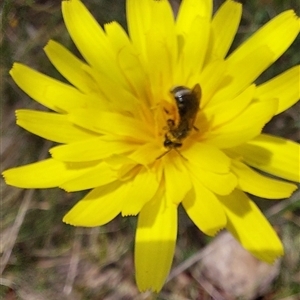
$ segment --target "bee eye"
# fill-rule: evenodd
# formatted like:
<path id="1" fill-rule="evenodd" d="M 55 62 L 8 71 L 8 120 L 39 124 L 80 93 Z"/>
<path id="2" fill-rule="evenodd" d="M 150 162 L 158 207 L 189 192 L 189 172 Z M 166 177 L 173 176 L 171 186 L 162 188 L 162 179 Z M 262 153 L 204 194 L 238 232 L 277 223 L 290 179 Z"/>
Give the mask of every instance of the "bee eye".
<path id="1" fill-rule="evenodd" d="M 168 148 L 169 147 L 174 143 L 170 140 L 168 139 L 167 138 L 164 142 L 164 147 Z"/>
<path id="2" fill-rule="evenodd" d="M 170 91 L 174 98 L 178 106 L 179 105 L 185 102 L 185 99 L 187 95 L 191 95 L 192 91 L 188 88 L 183 86 L 177 86 Z"/>
<path id="3" fill-rule="evenodd" d="M 170 139 L 166 138 L 166 140 L 164 142 L 164 147 L 169 148 L 178 148 L 182 146 L 182 143 L 178 141 L 171 141 Z"/>

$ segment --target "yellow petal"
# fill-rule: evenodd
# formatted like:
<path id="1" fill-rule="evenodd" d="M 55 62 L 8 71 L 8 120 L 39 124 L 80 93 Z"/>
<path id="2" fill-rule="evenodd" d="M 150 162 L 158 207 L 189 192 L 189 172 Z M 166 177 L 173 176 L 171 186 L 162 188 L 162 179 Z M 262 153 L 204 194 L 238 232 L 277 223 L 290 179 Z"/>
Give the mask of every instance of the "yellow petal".
<path id="1" fill-rule="evenodd" d="M 75 162 L 79 162 L 100 160 L 111 156 L 115 154 L 120 154 L 125 152 L 132 151 L 139 146 L 136 144 L 127 142 L 126 140 L 108 139 L 104 137 L 98 137 L 90 139 L 76 142 L 70 144 L 57 146 L 51 148 L 50 152 L 53 158 L 62 161 Z"/>
<path id="2" fill-rule="evenodd" d="M 278 99 L 278 108 L 276 114 L 278 114 L 284 111 L 290 107 L 298 101 L 300 96 L 300 66 L 298 65 L 282 73 L 261 85 L 258 86 L 256 92 L 256 97 L 262 101 L 270 99 Z"/>
<path id="3" fill-rule="evenodd" d="M 207 235 L 214 236 L 217 232 L 225 227 L 227 221 L 225 213 L 223 208 L 221 204 L 213 193 L 203 186 L 195 177 L 191 176 L 193 183 L 194 188 L 188 193 L 182 204 L 188 215 L 197 227 Z"/>
<path id="4" fill-rule="evenodd" d="M 151 170 L 146 169 L 145 167 L 142 167 L 132 180 L 131 183 L 130 188 L 126 195 L 126 201 L 123 206 L 122 211 L 122 216 L 137 215 L 141 210 L 144 205 L 150 200 L 151 200 L 156 193 L 159 187 L 160 179 L 157 178 L 158 174 L 157 174 Z"/>
<path id="5" fill-rule="evenodd" d="M 244 111 L 246 110 L 249 105 L 253 100 L 253 98 L 256 88 L 254 84 L 247 88 L 240 94 L 236 97 L 232 99 L 225 99 L 220 102 L 210 101 L 204 111 L 202 111 L 205 116 L 205 119 L 209 121 L 211 128 L 219 127 L 226 123 L 230 122 L 233 119 L 238 116 Z"/>
<path id="6" fill-rule="evenodd" d="M 284 250 L 281 242 L 274 230 L 261 212 L 253 202 L 241 191 L 235 190 L 231 195 L 223 197 L 219 197 L 219 199 L 222 203 L 228 219 L 227 228 L 241 244 L 246 249 L 259 259 L 272 264 L 276 258 L 283 255 Z"/>
<path id="7" fill-rule="evenodd" d="M 80 60 L 64 47 L 58 43 L 52 40 L 51 39 L 44 48 L 45 53 L 51 62 L 62 75 L 72 84 L 78 88 L 81 92 L 87 93 L 91 91 L 96 89 L 95 83 L 88 74 L 84 70 L 84 68 L 89 68 L 89 66 Z"/>
<path id="8" fill-rule="evenodd" d="M 74 178 L 64 182 L 60 187 L 68 192 L 80 191 L 102 186 L 112 182 L 118 179 L 117 173 L 107 164 L 105 162 L 101 162 L 93 168 L 92 168 L 83 174 L 79 174 Z"/>
<path id="9" fill-rule="evenodd" d="M 102 73 L 105 73 L 107 77 L 114 81 L 126 86 L 126 82 L 119 71 L 116 63 L 115 54 L 103 30 L 81 1 L 77 0 L 66 0 L 62 2 L 62 11 L 65 24 L 72 39 L 83 56 L 88 63 Z M 108 63 L 102 63 L 104 62 L 110 62 Z"/>
<path id="10" fill-rule="evenodd" d="M 2 176 L 3 175 L 7 184 L 22 188 L 49 188 L 56 187 L 62 185 L 66 181 L 73 179 L 84 174 L 95 167 L 98 164 L 94 162 L 88 163 L 65 163 L 52 159 L 48 159 L 23 166 L 12 168 L 3 172 Z"/>
<path id="11" fill-rule="evenodd" d="M 261 135 L 246 143 L 235 148 L 234 151 L 241 155 L 244 161 L 251 166 L 263 171 L 282 178 L 293 181 L 298 182 L 300 181 L 300 147 L 298 143 L 281 138 L 264 134 Z"/>
<path id="12" fill-rule="evenodd" d="M 214 16 L 211 24 L 212 30 L 211 35 L 211 45 L 212 49 L 209 55 L 208 60 L 209 61 L 222 58 L 223 59 L 226 55 L 231 45 L 238 28 L 242 13 L 242 5 L 236 1 L 227 0 L 218 10 Z"/>
<path id="13" fill-rule="evenodd" d="M 188 86 L 194 86 L 198 81 L 199 74 L 202 69 L 207 50 L 207 46 L 209 41 L 210 25 L 212 10 L 212 1 L 201 1 L 187 0 L 182 2 L 181 6 L 180 6 L 176 22 L 176 28 L 178 39 L 179 57 L 175 72 L 175 77 L 174 79 L 175 85 L 180 85 L 184 82 Z"/>
<path id="14" fill-rule="evenodd" d="M 175 81 L 175 85 L 179 85 L 186 81 L 186 86 L 194 86 L 196 82 L 203 67 L 204 60 L 206 55 L 209 40 L 210 26 L 210 20 L 207 18 L 201 18 L 199 17 L 195 18 L 188 32 L 186 32 L 184 37 L 182 37 L 182 43 L 183 43 L 177 67 L 176 68 Z"/>
<path id="15" fill-rule="evenodd" d="M 224 149 L 236 146 L 236 145 L 241 144 L 251 139 L 260 134 L 264 126 L 273 116 L 277 109 L 277 101 L 269 100 L 270 101 L 258 102 L 254 102 L 245 110 L 239 115 L 234 119 L 227 123 L 221 126 L 216 128 L 207 134 L 206 138 L 208 143 Z"/>
<path id="16" fill-rule="evenodd" d="M 115 82 L 111 79 L 107 77 L 105 73 L 99 73 L 96 69 L 88 67 L 83 69 L 97 84 L 97 91 L 89 94 L 93 101 L 89 106 L 85 106 L 84 108 L 93 110 L 114 111 L 124 111 L 128 114 L 135 115 L 137 108 L 138 101 L 131 88 L 131 86 L 129 90 L 125 90 L 120 84 Z M 123 49 L 122 54 L 126 53 L 127 49 Z M 121 73 L 125 76 L 125 72 Z M 131 58 L 130 62 L 133 60 Z M 128 80 L 128 85 L 130 82 Z"/>
<path id="17" fill-rule="evenodd" d="M 149 78 L 145 72 L 145 70 L 140 60 L 139 54 L 133 49 L 131 45 L 129 46 L 125 46 L 119 51 L 118 58 L 118 63 L 123 74 L 131 88 L 131 93 L 139 100 L 137 101 L 142 101 L 150 106 L 154 105 L 151 103 L 147 93 L 150 86 Z M 123 95 L 119 98 L 117 93 L 114 97 L 116 102 L 123 102 L 125 106 L 129 107 L 127 105 L 134 101 L 128 101 Z M 108 91 L 111 93 L 112 88 Z M 126 91 L 122 92 L 126 94 Z"/>
<path id="18" fill-rule="evenodd" d="M 134 140 L 141 141 L 149 141 L 149 136 L 151 137 L 153 129 L 149 125 L 151 124 L 146 124 L 140 120 L 114 112 L 98 111 L 96 113 L 98 118 L 95 118 L 95 111 L 91 110 L 83 109 L 73 110 L 69 117 L 70 121 L 71 121 L 78 125 L 90 130 L 104 134 L 108 134 L 117 135 L 130 138 Z"/>
<path id="19" fill-rule="evenodd" d="M 187 32 L 188 32 L 193 23 L 195 18 L 200 17 L 200 18 L 209 20 L 211 19 L 212 11 L 212 7 L 213 1 L 209 0 L 208 1 L 188 0 L 184 0 L 181 4 L 179 9 L 178 14 L 176 21 L 177 34 L 185 36 L 183 35 Z"/>
<path id="20" fill-rule="evenodd" d="M 297 36 L 299 32 L 299 26 L 298 19 L 294 11 L 289 10 L 282 13 L 274 18 L 265 25 L 248 39 L 229 56 L 228 61 L 231 65 L 246 57 L 251 53 L 257 51 L 261 46 L 265 46 L 269 48 L 272 53 L 272 62 L 276 61 L 278 57 L 282 55 L 291 44 Z M 258 63 L 254 57 L 254 60 L 249 57 L 249 62 L 250 60 L 252 65 Z"/>
<path id="21" fill-rule="evenodd" d="M 67 115 L 38 111 L 21 109 L 16 111 L 17 124 L 28 131 L 46 139 L 56 142 L 61 143 L 70 143 L 75 141 L 89 139 L 96 136 L 96 134 L 83 128 L 76 126 L 70 122 Z"/>
<path id="22" fill-rule="evenodd" d="M 221 174 L 224 173 L 228 173 L 230 169 L 230 159 L 220 150 L 216 147 L 203 143 L 194 143 L 193 145 L 183 152 L 183 154 L 188 160 L 190 162 L 203 170 L 205 170 Z"/>
<path id="23" fill-rule="evenodd" d="M 127 0 L 126 3 L 126 7 L 128 27 L 130 38 L 145 62 L 147 61 L 147 55 L 146 42 L 147 34 L 151 27 L 152 12 L 153 0 L 146 0 L 142 1 L 138 0 Z"/>
<path id="24" fill-rule="evenodd" d="M 169 1 L 165 0 L 161 0 L 159 1 L 151 1 L 152 5 L 151 24 L 151 29 L 146 37 L 146 42 L 150 41 L 151 49 L 147 49 L 148 53 L 148 59 L 151 59 L 152 55 L 157 56 L 155 48 L 158 47 L 157 43 L 164 43 L 165 47 L 170 51 L 174 52 L 168 53 L 175 56 L 167 58 L 173 62 L 168 66 L 172 68 L 172 64 L 177 58 L 176 54 L 176 49 L 177 41 L 175 33 L 175 21 L 172 9 Z M 160 64 L 164 64 L 163 60 L 161 60 L 157 66 L 158 68 Z M 153 65 L 152 61 L 148 62 Z M 153 41 L 153 45 L 151 45 L 151 41 Z"/>
<path id="25" fill-rule="evenodd" d="M 147 32 L 145 37 L 146 41 L 145 43 L 147 54 L 147 69 L 151 84 L 150 88 L 154 99 L 159 99 L 162 95 L 162 89 L 164 93 L 165 91 L 163 87 L 172 87 L 173 82 L 172 78 L 175 71 L 175 63 L 177 59 L 177 41 L 175 33 L 175 26 L 173 13 L 169 1 L 165 0 L 160 1 L 151 1 L 152 5 L 151 17 L 150 21 L 152 29 Z"/>
<path id="26" fill-rule="evenodd" d="M 109 40 L 111 45 L 114 49 L 115 53 L 119 52 L 123 47 L 130 46 L 131 42 L 126 32 L 121 25 L 114 21 L 104 25 L 105 32 Z"/>
<path id="27" fill-rule="evenodd" d="M 199 82 L 201 85 L 202 95 L 203 95 L 201 99 L 201 109 L 206 108 L 206 106 L 209 102 L 214 94 L 218 91 L 220 83 L 221 83 L 224 77 L 224 75 L 226 71 L 226 63 L 222 60 L 217 60 L 212 62 L 205 66 L 199 77 Z M 224 101 L 224 99 L 221 100 Z"/>
<path id="28" fill-rule="evenodd" d="M 221 86 L 224 86 L 224 88 L 219 88 L 219 90 L 213 97 L 211 101 L 217 102 L 221 102 L 225 99 L 232 99 L 238 95 L 246 88 L 256 80 L 259 75 L 273 62 L 273 54 L 270 49 L 266 46 L 263 45 L 249 53 L 247 53 L 243 56 L 239 57 L 239 60 L 226 60 L 227 70 L 223 77 L 223 82 Z M 248 62 L 251 61 L 251 64 Z"/>
<path id="29" fill-rule="evenodd" d="M 237 180 L 235 176 L 231 173 L 226 173 L 222 174 L 216 173 L 211 171 L 203 170 L 199 164 L 194 164 L 193 160 L 188 162 L 186 164 L 189 170 L 193 177 L 197 178 L 197 180 L 212 192 L 218 194 L 222 195 L 226 195 L 232 192 L 233 190 L 237 185 Z"/>
<path id="30" fill-rule="evenodd" d="M 131 88 L 131 92 L 141 101 L 145 100 L 144 101 L 149 103 L 147 97 L 147 89 L 150 86 L 149 79 L 145 71 L 145 67 L 138 51 L 134 48 L 129 39 L 124 29 L 116 22 L 113 22 L 105 25 L 105 30 L 109 39 L 114 48 L 117 55 L 117 63 L 120 69 L 128 84 Z M 114 93 L 115 102 L 124 102 L 127 107 L 130 102 L 123 96 L 118 96 L 118 90 L 122 91 L 122 89 L 118 89 L 115 93 L 116 88 L 115 90 L 112 86 L 105 94 L 109 97 L 113 89 Z M 101 86 L 106 85 L 101 76 L 99 83 Z M 105 89 L 105 86 L 102 88 Z"/>
<path id="31" fill-rule="evenodd" d="M 43 105 L 55 111 L 60 112 L 67 112 L 75 108 L 86 106 L 89 101 L 89 97 L 81 93 L 73 87 L 36 71 L 24 65 L 18 63 L 14 63 L 13 67 L 10 72 L 10 74 L 13 78 L 17 85 L 32 98 Z"/>
<path id="32" fill-rule="evenodd" d="M 237 175 L 239 188 L 244 191 L 262 198 L 275 199 L 280 199 L 290 197 L 293 192 L 297 189 L 296 185 L 278 180 L 266 177 L 253 170 L 244 164 L 236 160 L 232 160 L 232 168 L 233 172 Z"/>
<path id="33" fill-rule="evenodd" d="M 146 166 L 152 163 L 159 157 L 161 156 L 162 152 L 161 146 L 156 143 L 152 142 L 148 143 L 146 143 L 142 145 L 139 145 L 133 153 L 127 155 L 129 156 L 127 157 L 139 164 Z"/>
<path id="34" fill-rule="evenodd" d="M 164 172 L 166 189 L 165 193 L 168 200 L 168 202 L 172 202 L 178 204 L 183 200 L 187 193 L 192 187 L 192 185 L 189 174 L 187 169 L 184 165 L 182 161 L 182 157 L 175 155 L 173 157 L 170 155 L 165 156 L 165 163 Z"/>
<path id="35" fill-rule="evenodd" d="M 90 192 L 81 200 L 64 216 L 63 221 L 64 222 L 71 225 L 78 226 L 90 227 L 99 226 L 103 225 L 107 223 L 117 216 L 120 212 L 123 204 L 126 200 L 125 196 L 128 189 L 128 183 L 113 182 L 103 187 L 96 188 Z"/>
<path id="36" fill-rule="evenodd" d="M 163 285 L 170 270 L 174 254 L 177 231 L 177 205 L 171 203 L 167 203 L 165 199 L 161 194 L 156 199 L 156 200 L 146 204 L 143 208 L 139 215 L 138 220 L 135 243 L 135 259 L 136 279 L 139 290 L 144 291 L 150 289 L 153 291 L 159 292 Z"/>

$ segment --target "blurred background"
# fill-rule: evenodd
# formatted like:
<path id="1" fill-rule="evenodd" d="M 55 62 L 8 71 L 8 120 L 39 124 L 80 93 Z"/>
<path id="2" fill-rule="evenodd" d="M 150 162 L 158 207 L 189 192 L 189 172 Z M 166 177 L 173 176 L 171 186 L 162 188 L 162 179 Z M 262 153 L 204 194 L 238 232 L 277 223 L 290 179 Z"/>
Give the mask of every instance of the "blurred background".
<path id="1" fill-rule="evenodd" d="M 24 190 L 6 186 L 1 178 L 1 223 L 0 234 L 1 266 L 0 299 L 9 300 L 96 299 L 165 299 L 169 300 L 198 299 L 237 299 L 232 295 L 224 292 L 209 279 L 209 275 L 203 266 L 208 252 L 206 247 L 212 240 L 205 236 L 189 221 L 184 212 L 180 210 L 179 232 L 177 246 L 171 275 L 163 290 L 159 295 L 139 294 L 136 288 L 134 278 L 133 253 L 136 218 L 117 218 L 105 226 L 91 229 L 71 227 L 61 222 L 64 215 L 85 193 L 69 194 L 58 189 L 40 190 Z M 48 150 L 52 144 L 23 130 L 15 125 L 14 111 L 19 108 L 44 109 L 32 100 L 17 87 L 8 74 L 13 62 L 18 61 L 58 79 L 65 81 L 47 59 L 42 49 L 50 38 L 62 43 L 80 57 L 66 30 L 62 18 L 59 0 L 5 0 L 1 5 L 0 67 L 1 85 L 1 170 L 47 158 Z M 278 232 L 285 246 L 286 254 L 282 261 L 266 272 L 271 278 L 265 290 L 243 295 L 243 299 L 276 299 L 295 300 L 300 299 L 300 195 L 296 193 L 289 200 L 272 202 L 267 200 L 255 199 Z M 299 14 L 299 2 L 295 0 L 253 0 L 241 1 L 244 6 L 241 24 L 232 48 L 235 48 L 261 26 L 282 11 L 292 8 Z M 265 128 L 266 132 L 300 142 L 300 123 L 299 114 L 300 108 L 299 103 L 273 119 Z M 100 24 L 116 20 L 126 28 L 125 0 L 83 0 Z M 269 69 L 259 78 L 258 83 L 265 81 L 294 65 L 299 64 L 300 39 L 298 38 L 288 51 Z M 171 3 L 176 13 L 181 0 L 172 0 Z M 224 239 L 215 246 L 223 248 L 231 242 Z M 216 10 L 224 1 L 214 0 Z"/>

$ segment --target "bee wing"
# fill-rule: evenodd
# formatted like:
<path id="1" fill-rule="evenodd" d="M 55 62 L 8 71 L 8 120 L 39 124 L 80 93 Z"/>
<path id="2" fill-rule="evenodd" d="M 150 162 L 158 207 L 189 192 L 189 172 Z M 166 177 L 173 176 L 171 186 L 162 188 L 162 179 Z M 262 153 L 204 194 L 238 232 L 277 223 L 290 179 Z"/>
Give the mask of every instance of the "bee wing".
<path id="1" fill-rule="evenodd" d="M 199 84 L 197 83 L 194 87 L 192 91 L 192 94 L 194 94 L 197 100 L 198 107 L 199 105 L 200 107 L 200 103 L 202 95 L 202 90 Z"/>

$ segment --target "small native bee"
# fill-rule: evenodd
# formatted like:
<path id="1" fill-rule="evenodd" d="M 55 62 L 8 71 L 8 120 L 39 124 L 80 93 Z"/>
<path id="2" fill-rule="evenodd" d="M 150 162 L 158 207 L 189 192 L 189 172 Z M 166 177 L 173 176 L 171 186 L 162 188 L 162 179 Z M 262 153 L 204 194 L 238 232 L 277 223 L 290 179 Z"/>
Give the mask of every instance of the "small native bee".
<path id="1" fill-rule="evenodd" d="M 172 94 L 176 103 L 177 108 L 178 112 L 179 120 L 176 125 L 175 120 L 169 119 L 167 121 L 168 131 L 165 135 L 164 147 L 168 149 L 168 151 L 159 157 L 159 158 L 167 153 L 173 149 L 177 150 L 176 149 L 182 146 L 182 140 L 185 139 L 193 128 L 197 131 L 197 128 L 193 126 L 196 119 L 197 113 L 199 109 L 201 97 L 201 88 L 199 84 L 196 84 L 192 90 L 184 86 L 178 86 L 171 90 L 171 94 Z"/>

